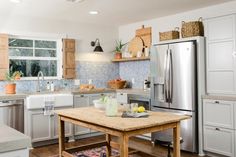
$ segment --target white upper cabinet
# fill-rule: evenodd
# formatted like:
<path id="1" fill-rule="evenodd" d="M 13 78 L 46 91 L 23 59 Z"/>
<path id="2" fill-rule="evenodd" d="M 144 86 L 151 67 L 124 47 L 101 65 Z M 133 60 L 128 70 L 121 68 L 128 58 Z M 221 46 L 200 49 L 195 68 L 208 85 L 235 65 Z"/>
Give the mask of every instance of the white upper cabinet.
<path id="1" fill-rule="evenodd" d="M 236 30 L 235 24 L 236 16 L 234 15 L 229 15 L 210 19 L 205 20 L 206 31 L 207 43 L 206 49 L 207 47 L 207 94 L 236 94 L 236 52 L 235 48 L 236 42 Z"/>
<path id="2" fill-rule="evenodd" d="M 208 20 L 207 21 L 207 36 L 209 41 L 221 40 L 225 40 L 234 38 L 234 33 L 235 29 L 234 25 L 235 25 L 234 21 L 235 19 L 234 15 L 228 15 L 230 16 L 226 16 L 215 18 Z"/>

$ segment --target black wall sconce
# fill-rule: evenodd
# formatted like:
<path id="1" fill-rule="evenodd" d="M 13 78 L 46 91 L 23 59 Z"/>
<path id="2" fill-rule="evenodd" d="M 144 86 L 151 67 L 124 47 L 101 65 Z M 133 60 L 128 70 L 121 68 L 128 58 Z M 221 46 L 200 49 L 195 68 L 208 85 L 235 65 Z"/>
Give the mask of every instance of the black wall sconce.
<path id="1" fill-rule="evenodd" d="M 97 40 L 91 42 L 91 46 L 94 46 L 92 47 L 96 46 L 95 47 L 94 52 L 103 52 L 103 50 L 101 46 L 100 45 L 99 39 L 95 39 Z"/>

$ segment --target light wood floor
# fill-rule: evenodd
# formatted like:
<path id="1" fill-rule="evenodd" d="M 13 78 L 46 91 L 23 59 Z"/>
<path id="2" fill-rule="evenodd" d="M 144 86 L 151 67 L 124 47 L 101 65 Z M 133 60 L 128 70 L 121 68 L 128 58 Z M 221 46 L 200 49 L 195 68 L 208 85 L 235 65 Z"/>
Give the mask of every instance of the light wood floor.
<path id="1" fill-rule="evenodd" d="M 167 157 L 167 150 L 166 148 L 161 146 L 155 146 L 154 148 L 150 142 L 142 139 L 135 138 L 131 138 L 130 141 L 130 147 L 135 148 L 144 152 L 146 153 L 139 153 L 135 156 L 140 157 Z M 56 144 L 52 145 L 40 147 L 35 148 L 30 151 L 30 157 L 57 157 L 58 155 L 58 146 L 59 145 Z M 103 136 L 96 136 L 98 137 L 87 138 L 75 141 L 76 142 L 67 143 L 66 145 L 67 149 L 69 147 L 74 147 L 76 146 L 88 144 L 92 142 L 97 142 L 105 140 L 105 137 Z M 181 155 L 181 157 L 198 157 L 198 155 L 196 154 L 184 152 L 182 152 Z M 147 155 L 150 154 L 152 155 Z"/>

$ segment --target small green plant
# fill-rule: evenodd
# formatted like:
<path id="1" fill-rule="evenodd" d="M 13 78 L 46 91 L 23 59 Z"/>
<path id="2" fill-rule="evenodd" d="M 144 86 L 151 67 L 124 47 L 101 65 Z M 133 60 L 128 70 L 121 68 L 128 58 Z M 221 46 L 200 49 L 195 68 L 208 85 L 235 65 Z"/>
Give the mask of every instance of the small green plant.
<path id="1" fill-rule="evenodd" d="M 5 76 L 6 80 L 12 82 L 16 80 L 19 80 L 22 75 L 23 77 L 23 73 L 20 71 L 16 71 L 14 72 L 10 71 L 8 72 L 7 72 Z"/>
<path id="2" fill-rule="evenodd" d="M 116 41 L 116 46 L 114 52 L 119 53 L 120 53 L 124 45 L 128 44 L 126 43 L 122 44 L 122 40 L 118 40 L 120 41 Z"/>

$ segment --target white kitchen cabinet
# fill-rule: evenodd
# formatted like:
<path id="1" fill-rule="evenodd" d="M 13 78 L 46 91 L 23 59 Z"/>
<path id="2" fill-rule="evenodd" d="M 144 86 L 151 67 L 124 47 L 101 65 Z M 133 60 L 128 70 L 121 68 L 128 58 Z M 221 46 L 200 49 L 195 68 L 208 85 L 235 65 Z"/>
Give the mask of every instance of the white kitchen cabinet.
<path id="1" fill-rule="evenodd" d="M 234 102 L 230 101 L 214 100 L 204 100 L 203 111 L 204 121 L 204 125 L 226 128 L 230 129 L 234 129 Z"/>
<path id="2" fill-rule="evenodd" d="M 30 136 L 32 140 L 32 142 L 37 142 L 41 141 L 50 140 L 52 135 L 51 136 L 52 121 L 50 116 L 44 116 L 43 111 L 41 110 L 36 110 L 34 111 L 29 111 L 28 114 L 28 122 L 29 120 L 28 129 L 28 133 L 30 133 Z"/>
<path id="3" fill-rule="evenodd" d="M 0 152 L 0 157 L 29 157 L 29 150 L 30 149 L 26 148 L 24 149 L 23 149 L 12 151 L 1 153 Z"/>
<path id="4" fill-rule="evenodd" d="M 232 157 L 234 157 L 234 131 L 229 129 L 225 129 L 216 127 L 205 126 L 204 129 L 204 149 L 213 153 L 218 153 L 216 154 L 224 155 Z"/>
<path id="5" fill-rule="evenodd" d="M 229 15 L 225 16 L 205 20 L 206 30 L 207 46 L 206 44 L 207 52 L 207 93 L 212 94 L 236 94 L 236 48 L 235 50 L 236 42 L 236 26 L 235 28 L 236 15 Z"/>
<path id="6" fill-rule="evenodd" d="M 27 132 L 29 133 L 33 143 L 36 142 L 44 141 L 53 139 L 58 138 L 58 119 L 56 115 L 50 115 L 52 116 L 46 115 L 45 116 L 42 109 L 39 110 L 31 110 L 27 112 L 28 116 L 28 124 L 29 122 L 27 129 L 28 129 Z M 65 123 L 65 129 L 66 137 L 72 136 L 73 134 L 72 129 L 72 125 L 69 123 Z M 58 109 L 64 109 L 62 108 L 55 108 Z"/>
<path id="7" fill-rule="evenodd" d="M 127 104 L 128 102 L 128 94 L 126 93 L 117 92 L 116 96 L 117 100 L 117 102 L 123 104 Z"/>
<path id="8" fill-rule="evenodd" d="M 89 97 L 90 96 L 86 95 L 80 94 L 82 95 L 75 95 L 74 98 L 74 108 L 84 107 L 88 107 L 89 105 Z M 74 126 L 74 135 L 80 135 L 90 133 L 90 129 L 82 127 L 75 125 Z"/>
<path id="9" fill-rule="evenodd" d="M 235 122 L 236 118 L 235 109 L 236 111 L 235 102 L 233 101 L 216 100 L 208 99 L 204 99 L 203 102 L 203 136 L 204 150 L 208 152 L 214 153 L 227 156 L 234 157 L 235 151 L 235 142 L 236 144 L 235 135 Z"/>
<path id="10" fill-rule="evenodd" d="M 53 122 L 52 124 L 53 126 L 52 125 L 53 130 L 52 128 L 53 133 L 53 135 L 52 133 L 53 138 L 58 138 L 58 117 L 56 114 L 51 116 Z M 66 137 L 73 136 L 73 127 L 71 123 L 69 123 L 65 122 L 65 135 Z"/>

